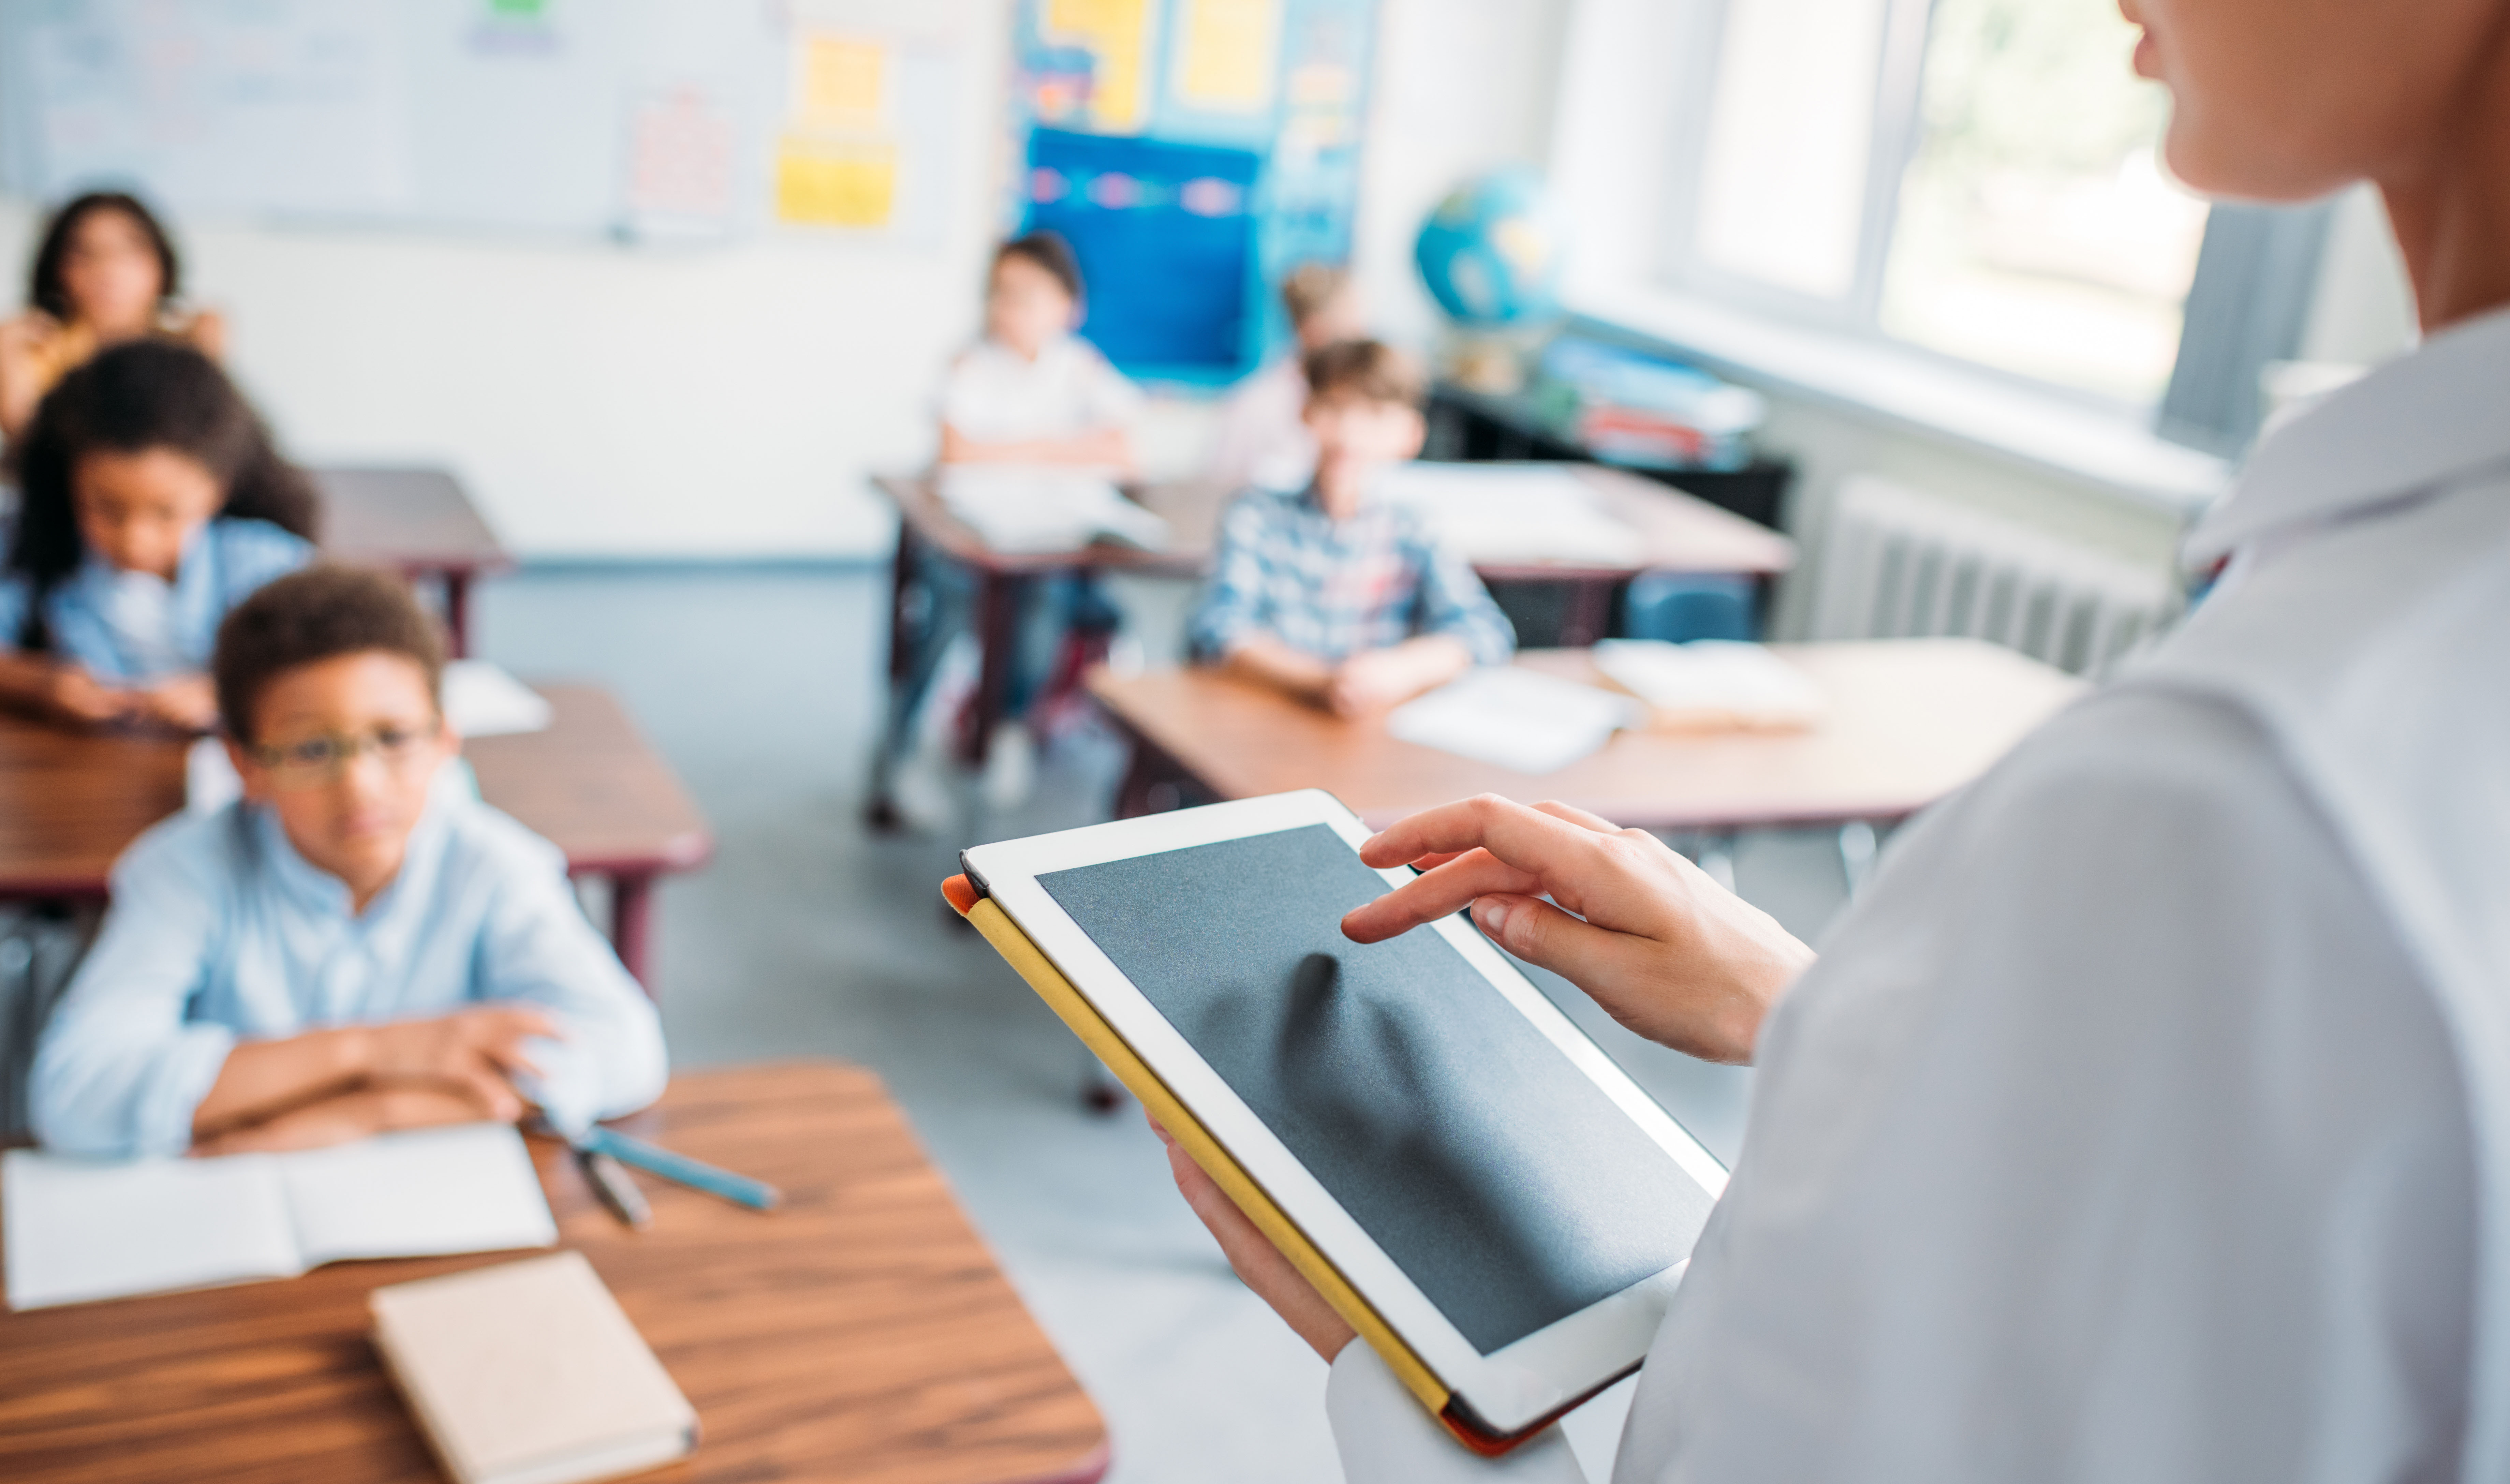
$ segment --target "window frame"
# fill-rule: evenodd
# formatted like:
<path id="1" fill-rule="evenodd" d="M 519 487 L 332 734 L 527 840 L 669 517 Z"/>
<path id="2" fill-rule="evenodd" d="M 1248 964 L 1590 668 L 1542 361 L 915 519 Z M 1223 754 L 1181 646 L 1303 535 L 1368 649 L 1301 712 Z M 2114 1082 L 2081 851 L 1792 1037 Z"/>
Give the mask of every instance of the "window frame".
<path id="1" fill-rule="evenodd" d="M 2232 453 L 2253 439 L 2264 416 L 2263 377 L 2268 363 L 2294 355 L 2305 331 L 2332 209 L 2326 202 L 2289 208 L 2219 203 L 2210 206 L 2195 273 L 2183 306 L 2183 332 L 2165 392 L 2151 403 L 2132 401 L 1979 361 L 1888 334 L 1881 325 L 1881 306 L 1905 174 L 1921 141 L 1923 85 L 1934 0 L 1878 0 L 1883 7 L 1853 278 L 1847 293 L 1830 300 L 1735 274 L 1702 260 L 1696 249 L 1700 199 L 1728 13 L 1734 0 L 1687 0 L 1672 145 L 1660 245 L 1652 269 L 1662 286 L 1795 326 L 1886 346 L 1893 352 L 2136 421 L 2166 440 L 2212 453 Z"/>

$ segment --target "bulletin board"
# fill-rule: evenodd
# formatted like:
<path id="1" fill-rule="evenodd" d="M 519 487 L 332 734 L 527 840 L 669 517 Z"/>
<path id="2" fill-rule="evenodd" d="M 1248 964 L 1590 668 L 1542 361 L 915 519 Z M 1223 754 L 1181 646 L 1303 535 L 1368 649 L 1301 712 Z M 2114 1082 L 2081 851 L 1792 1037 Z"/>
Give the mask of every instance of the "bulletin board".
<path id="1" fill-rule="evenodd" d="M 1303 261 L 1347 262 L 1350 254 L 1376 0 L 1020 0 L 1013 37 L 1012 177 L 1005 212 L 1008 229 L 1052 228 L 1070 239 L 1090 290 L 1084 333 L 1128 375 L 1156 380 L 1219 386 L 1251 371 L 1286 333 L 1272 285 Z"/>
<path id="2" fill-rule="evenodd" d="M 964 0 L 894 5 L 874 0 L 8 0 L 0 5 L 0 187 L 47 202 L 97 186 L 135 188 L 178 210 L 300 221 L 601 235 L 630 242 L 720 241 L 775 227 L 932 245 L 947 229 L 955 134 L 967 106 Z"/>

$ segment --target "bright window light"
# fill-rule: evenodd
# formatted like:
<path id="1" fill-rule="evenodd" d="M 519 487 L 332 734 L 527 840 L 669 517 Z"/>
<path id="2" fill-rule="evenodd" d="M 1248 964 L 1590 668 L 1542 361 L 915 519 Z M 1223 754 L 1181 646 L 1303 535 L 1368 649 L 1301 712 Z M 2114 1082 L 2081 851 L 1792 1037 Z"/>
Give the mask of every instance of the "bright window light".
<path id="1" fill-rule="evenodd" d="M 1844 300 L 1855 285 L 1872 146 L 1881 39 L 1888 0 L 1729 0 L 1702 159 L 1693 250 L 1700 261 L 1725 272 L 1824 300 Z"/>
<path id="2" fill-rule="evenodd" d="M 2156 155 L 2168 101 L 2160 87 L 2135 79 L 2127 64 L 2135 35 L 2111 0 L 1935 0 L 1925 57 L 1921 144 L 1904 176 L 1880 304 L 1880 325 L 1886 334 L 1991 366 L 2136 403 L 2157 402 L 2171 376 L 2206 215 L 2205 207 L 2164 176 Z"/>

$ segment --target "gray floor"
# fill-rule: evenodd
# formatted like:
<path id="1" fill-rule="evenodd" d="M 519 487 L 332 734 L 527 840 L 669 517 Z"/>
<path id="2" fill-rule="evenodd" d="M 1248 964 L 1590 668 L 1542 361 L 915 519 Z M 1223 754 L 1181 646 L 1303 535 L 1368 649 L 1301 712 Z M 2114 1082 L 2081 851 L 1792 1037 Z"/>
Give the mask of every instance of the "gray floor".
<path id="1" fill-rule="evenodd" d="M 947 924 L 936 891 L 962 842 L 940 836 L 875 839 L 859 827 L 860 786 L 878 704 L 885 571 L 878 568 L 538 569 L 487 585 L 476 601 L 479 651 L 526 677 L 592 679 L 616 690 L 708 815 L 719 844 L 715 863 L 660 891 L 658 984 L 674 1057 L 683 1067 L 805 1053 L 840 1056 L 875 1067 L 889 1082 L 975 1223 L 1110 1423 L 1118 1482 L 1328 1480 L 1339 1475 L 1318 1405 L 1324 1368 L 1238 1284 L 1170 1187 L 1159 1146 L 1135 1114 L 1092 1116 L 1075 1098 L 1084 1053 L 981 940 Z M 1545 982 L 1551 994 L 1722 1157 L 1740 1139 L 1748 1075 L 1699 1064 L 1628 1036 L 1567 985 Z M 1769 834 L 1741 842 L 1737 885 L 1802 935 L 1817 934 L 1844 897 L 1829 836 Z M 1034 803 L 985 829 L 998 838 L 1101 818 L 1120 759 L 1112 740 L 1084 731 L 1050 751 Z M 1168 654 L 1179 593 L 1148 586 L 1127 591 L 1151 655 Z M 1611 1395 L 1575 1434 L 1582 1449 L 1609 1447 Z"/>

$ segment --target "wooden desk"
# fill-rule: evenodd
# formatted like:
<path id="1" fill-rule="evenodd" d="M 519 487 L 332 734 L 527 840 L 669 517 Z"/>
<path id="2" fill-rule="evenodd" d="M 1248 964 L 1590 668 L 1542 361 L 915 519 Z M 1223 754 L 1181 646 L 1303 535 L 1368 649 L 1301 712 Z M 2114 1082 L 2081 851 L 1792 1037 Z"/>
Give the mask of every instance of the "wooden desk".
<path id="1" fill-rule="evenodd" d="M 1129 491 L 1138 503 L 1168 520 L 1174 539 L 1167 550 L 1154 553 L 1106 542 L 1067 553 L 1000 554 L 947 510 L 931 474 L 875 477 L 872 484 L 897 508 L 901 519 L 894 571 L 890 666 L 893 685 L 902 682 L 912 661 L 916 547 L 928 544 L 973 570 L 978 581 L 975 630 L 980 656 L 980 676 L 960 738 L 962 760 L 981 765 L 1007 689 L 1021 583 L 1042 574 L 1082 569 L 1119 570 L 1168 576 L 1199 576 L 1216 552 L 1219 518 L 1236 490 L 1205 482 L 1152 483 Z M 1639 572 L 1731 573 L 1765 578 L 1791 569 L 1798 553 L 1790 539 L 1680 491 L 1603 465 L 1571 466 L 1608 514 L 1628 526 L 1640 539 L 1632 560 L 1609 565 L 1560 561 L 1476 563 L 1486 582 L 1562 582 L 1573 590 L 1563 632 L 1565 642 L 1585 644 L 1608 635 L 1614 592 Z"/>
<path id="2" fill-rule="evenodd" d="M 1671 830 L 1729 831 L 1747 827 L 1893 820 L 1916 812 L 1967 782 L 2084 688 L 2083 682 L 2010 651 L 1967 639 L 1919 639 L 1774 647 L 1822 688 L 1830 706 L 1822 724 L 1805 733 L 1687 735 L 1630 731 L 1556 774 L 1538 778 L 1391 739 L 1381 722 L 1347 722 L 1264 688 L 1202 671 L 1169 671 L 1123 677 L 1097 670 L 1088 681 L 1093 695 L 1135 742 L 1135 760 L 1119 801 L 1119 815 L 1148 812 L 1158 783 L 1187 779 L 1226 800 L 1312 786 L 1331 791 L 1377 828 L 1423 808 L 1487 791 L 1529 802 L 1557 798 L 1625 825 Z M 1530 651 L 1517 663 L 1568 678 L 1600 681 L 1582 651 Z"/>
<path id="3" fill-rule="evenodd" d="M 339 468 L 310 470 L 323 497 L 322 540 L 327 553 L 344 561 L 395 569 L 413 582 L 430 578 L 441 584 L 451 651 L 457 658 L 469 652 L 469 588 L 475 575 L 510 568 L 513 560 L 451 474 L 436 468 Z"/>
<path id="4" fill-rule="evenodd" d="M 649 1476 L 666 1484 L 836 1478 L 890 1484 L 1078 1484 L 1100 1477 L 1110 1458 L 1103 1422 L 995 1265 L 875 1076 L 836 1064 L 800 1062 L 681 1075 L 659 1105 L 620 1126 L 782 1187 L 785 1205 L 760 1214 L 640 1175 L 656 1219 L 641 1235 L 619 1227 L 554 1140 L 531 1141 L 564 1245 L 584 1252 L 698 1411 L 704 1437 L 692 1460 Z M 141 1484 L 145 1481 L 440 1481 L 442 1477 L 371 1346 L 366 1294 L 379 1285 L 513 1259 L 511 1254 L 331 1265 L 302 1278 L 0 1316 L 0 1475 L 17 1483 Z"/>
<path id="5" fill-rule="evenodd" d="M 612 896 L 611 937 L 628 969 L 647 985 L 651 888 L 658 875 L 704 865 L 713 851 L 707 826 L 666 763 L 650 749 L 616 700 L 595 686 L 542 685 L 556 714 L 543 732 L 476 740 L 465 745 L 484 798 L 559 846 L 573 873 L 608 878 Z M 0 712 L 0 899 L 103 897 L 111 863 L 143 829 L 182 808 L 185 742 L 165 738 L 85 733 Z"/>

